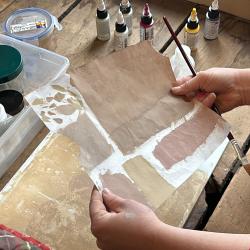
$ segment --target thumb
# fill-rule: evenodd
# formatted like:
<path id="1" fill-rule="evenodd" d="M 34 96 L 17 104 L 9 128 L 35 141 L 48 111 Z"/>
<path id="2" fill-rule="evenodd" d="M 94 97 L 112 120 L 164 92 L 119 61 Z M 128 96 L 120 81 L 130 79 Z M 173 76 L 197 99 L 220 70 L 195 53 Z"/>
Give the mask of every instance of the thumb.
<path id="1" fill-rule="evenodd" d="M 102 193 L 104 203 L 109 211 L 112 212 L 116 212 L 118 213 L 122 211 L 124 206 L 124 203 L 125 199 L 124 199 L 119 196 L 112 193 L 109 189 L 105 188 Z"/>
<path id="2" fill-rule="evenodd" d="M 216 99 L 216 97 L 215 93 L 210 93 L 202 102 L 204 105 L 208 107 L 212 107 L 212 106 L 214 103 Z"/>
<path id="3" fill-rule="evenodd" d="M 201 86 L 201 85 L 203 82 L 202 75 L 204 74 L 200 74 L 198 73 L 195 77 L 191 79 L 186 81 L 182 84 L 178 86 L 174 87 L 171 89 L 173 94 L 178 95 L 185 95 L 190 93 L 191 92 L 197 91 L 203 89 Z"/>

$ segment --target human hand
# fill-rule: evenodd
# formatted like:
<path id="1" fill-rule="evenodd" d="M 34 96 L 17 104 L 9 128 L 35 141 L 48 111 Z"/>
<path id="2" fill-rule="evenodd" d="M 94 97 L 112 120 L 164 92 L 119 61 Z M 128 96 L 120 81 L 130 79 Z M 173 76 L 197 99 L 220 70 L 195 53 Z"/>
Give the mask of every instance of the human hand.
<path id="1" fill-rule="evenodd" d="M 185 77 L 177 80 L 177 87 L 173 87 L 172 90 L 173 94 L 186 96 L 190 98 L 196 96 L 197 99 L 202 102 L 207 106 L 211 107 L 214 101 L 220 112 L 226 112 L 238 106 L 242 105 L 242 98 L 240 88 L 238 81 L 239 70 L 235 69 L 225 68 L 212 68 L 205 71 L 199 72 L 196 77 Z"/>
<path id="2" fill-rule="evenodd" d="M 156 249 L 156 237 L 158 229 L 162 223 L 160 221 L 156 216 L 151 209 L 135 201 L 124 199 L 110 192 L 109 190 L 105 189 L 101 195 L 97 189 L 93 189 L 89 206 L 91 221 L 91 230 L 93 234 L 97 239 L 97 245 L 101 250 L 149 250 Z"/>

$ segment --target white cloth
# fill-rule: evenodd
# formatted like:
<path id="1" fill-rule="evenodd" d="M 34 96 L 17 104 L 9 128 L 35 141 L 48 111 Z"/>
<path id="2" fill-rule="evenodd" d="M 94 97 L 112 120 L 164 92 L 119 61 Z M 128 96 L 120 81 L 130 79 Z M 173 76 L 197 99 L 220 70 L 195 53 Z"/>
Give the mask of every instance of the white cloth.
<path id="1" fill-rule="evenodd" d="M 178 47 L 175 49 L 175 53 L 170 59 L 171 65 L 174 72 L 175 76 L 177 79 L 181 77 L 187 76 L 192 74 L 180 51 Z M 183 48 L 190 61 L 190 62 L 194 69 L 195 65 L 195 62 L 192 56 L 191 55 L 191 50 L 188 46 L 184 45 L 182 45 Z"/>

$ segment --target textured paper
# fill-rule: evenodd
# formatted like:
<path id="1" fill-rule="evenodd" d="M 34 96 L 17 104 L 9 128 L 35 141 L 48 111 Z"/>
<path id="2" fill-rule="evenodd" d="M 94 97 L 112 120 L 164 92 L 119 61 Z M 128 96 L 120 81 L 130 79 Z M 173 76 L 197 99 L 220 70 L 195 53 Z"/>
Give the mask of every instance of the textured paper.
<path id="1" fill-rule="evenodd" d="M 103 161 L 112 154 L 112 148 L 91 121 L 85 111 L 83 102 L 77 90 L 70 85 L 66 83 L 66 84 L 46 85 L 30 93 L 26 98 L 29 103 L 34 110 L 47 127 L 53 132 L 62 134 L 70 138 L 81 147 L 81 162 L 85 169 L 90 169 L 101 163 Z"/>
<path id="2" fill-rule="evenodd" d="M 154 155 L 161 161 L 166 168 L 170 168 L 176 163 L 182 160 L 191 155 L 201 144 L 205 142 L 208 137 L 214 129 L 218 122 L 218 126 L 222 125 L 219 117 L 215 116 L 212 111 L 206 110 L 203 106 L 192 119 L 186 122 L 164 138 L 157 146 L 154 151 Z"/>
<path id="3" fill-rule="evenodd" d="M 124 163 L 123 167 L 127 172 L 130 177 L 135 183 L 144 193 L 147 200 L 150 201 L 152 207 L 157 208 L 165 201 L 167 197 L 169 197 L 174 190 L 174 187 L 161 177 L 157 172 L 154 167 L 151 166 L 150 163 L 140 156 L 131 159 Z"/>
<path id="4" fill-rule="evenodd" d="M 138 186 L 129 179 L 124 174 L 118 173 L 113 174 L 108 172 L 103 175 L 100 175 L 100 178 L 104 187 L 107 188 L 116 194 L 126 199 L 132 199 L 147 205 L 151 205 L 150 204 L 146 199 L 143 193 L 138 188 Z"/>
<path id="5" fill-rule="evenodd" d="M 126 161 L 138 156 L 143 156 L 167 182 L 177 188 L 188 179 L 223 141 L 227 135 L 229 127 L 219 116 L 207 108 L 197 103 L 189 103 L 170 94 L 170 89 L 175 80 L 168 58 L 164 57 L 155 51 L 148 42 L 144 42 L 103 58 L 98 59 L 85 66 L 78 68 L 71 74 L 74 84 L 78 89 L 97 122 L 104 128 L 106 135 L 112 142 L 115 156 L 98 166 L 89 174 L 102 190 L 103 186 L 98 174 L 107 172 L 118 173 L 122 171 L 122 166 Z"/>
<path id="6" fill-rule="evenodd" d="M 249 176 L 250 174 L 250 164 L 246 164 L 248 165 L 244 166 L 245 169 Z"/>
<path id="7" fill-rule="evenodd" d="M 153 51 L 149 44 L 143 43 L 96 61 L 92 65 L 77 69 L 73 77 L 78 90 L 69 85 L 58 82 L 52 85 L 46 85 L 27 96 L 28 101 L 49 129 L 56 133 L 40 146 L 29 160 L 0 194 L 0 218 L 2 223 L 28 234 L 57 249 L 69 249 L 73 244 L 76 249 L 96 249 L 95 239 L 91 234 L 88 207 L 91 190 L 94 182 L 100 191 L 106 187 L 125 198 L 134 199 L 150 206 L 164 222 L 174 225 L 182 225 L 201 191 L 202 185 L 208 178 L 208 173 L 200 169 L 204 162 L 224 139 L 228 132 L 228 126 L 221 118 L 199 103 L 188 103 L 171 95 L 169 91 L 174 78 L 168 59 Z M 125 73 L 126 80 L 120 84 Z M 112 76 L 118 69 L 120 78 L 116 73 Z M 106 67 L 111 62 L 112 68 Z"/>
<path id="8" fill-rule="evenodd" d="M 95 60 L 89 64 L 79 68 L 71 74 L 73 80 L 73 84 L 77 87 L 88 105 L 102 125 L 124 154 L 130 153 L 154 135 L 170 125 L 173 121 L 177 121 L 194 108 L 192 103 L 185 103 L 182 99 L 174 97 L 170 94 L 170 88 L 175 80 L 168 58 L 164 57 L 155 51 L 148 42 L 144 42 L 126 49 L 120 52 L 114 53 L 104 58 Z"/>
<path id="9" fill-rule="evenodd" d="M 50 245 L 53 249 L 68 250 L 74 246 L 74 249 L 97 249 L 95 239 L 91 233 L 90 226 L 89 210 L 88 205 L 93 184 L 84 170 L 80 165 L 80 147 L 70 139 L 62 135 L 58 134 L 51 137 L 45 142 L 40 147 L 22 167 L 10 184 L 1 192 L 0 199 L 0 221 L 4 224 L 31 236 L 46 244 Z"/>
<path id="10" fill-rule="evenodd" d="M 124 168 L 139 159 L 146 174 L 151 173 L 155 182 L 162 180 L 166 182 L 166 189 L 177 188 L 189 178 L 224 140 L 228 132 L 228 127 L 224 120 L 206 107 L 194 102 L 188 103 L 170 94 L 170 89 L 175 79 L 168 59 L 155 51 L 147 41 L 94 61 L 89 64 L 74 71 L 72 75 L 73 81 L 77 89 L 69 85 L 53 85 L 45 86 L 30 94 L 27 98 L 29 102 L 46 124 L 53 131 L 67 136 L 80 146 L 80 164 L 88 173 L 93 181 L 100 190 L 106 187 L 114 189 L 125 198 L 134 198 L 157 208 L 163 201 L 155 200 L 145 187 L 149 179 L 145 178 L 144 183 L 138 180 L 137 175 L 131 168 Z"/>
<path id="11" fill-rule="evenodd" d="M 82 104 L 81 98 L 76 89 L 71 86 L 68 82 L 64 82 L 62 81 L 57 84 L 47 85 L 39 88 L 25 96 L 26 99 L 30 105 L 49 129 L 50 131 L 57 132 L 68 126 L 70 124 L 77 121 L 80 114 L 84 113 L 83 102 Z"/>

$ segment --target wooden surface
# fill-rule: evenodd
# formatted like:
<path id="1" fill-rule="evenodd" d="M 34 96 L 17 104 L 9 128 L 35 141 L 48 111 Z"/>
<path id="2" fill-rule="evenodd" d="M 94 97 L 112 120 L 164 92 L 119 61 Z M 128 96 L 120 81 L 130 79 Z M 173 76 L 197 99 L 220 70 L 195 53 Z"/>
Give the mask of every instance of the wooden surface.
<path id="1" fill-rule="evenodd" d="M 0 9 L 0 13 L 10 6 L 11 4 L 15 2 L 15 0 L 2 0 L 1 2 Z"/>
<path id="2" fill-rule="evenodd" d="M 239 16 L 246 19 L 250 20 L 249 4 L 249 0 L 238 0 L 236 4 L 236 1 L 234 0 L 220 0 L 219 3 L 219 8 L 224 11 L 232 14 L 236 16 Z M 204 5 L 210 6 L 212 1 L 210 0 L 190 0 L 193 2 L 201 4 L 206 4 Z"/>
<path id="3" fill-rule="evenodd" d="M 13 1 L 9 0 L 8 0 L 1 1 L 0 12 L 0 22 L 4 22 L 5 19 L 14 11 L 23 8 L 34 7 L 43 8 L 47 10 L 52 14 L 58 17 L 75 1 L 73 0 L 23 0 L 17 0 Z M 2 3 L 2 1 L 3 2 L 3 6 Z"/>
<path id="4" fill-rule="evenodd" d="M 62 135 L 54 135 L 43 143 L 42 151 L 38 148 L 38 152 L 31 162 L 23 165 L 21 170 L 16 174 L 9 185 L 10 188 L 5 189 L 1 192 L 0 211 L 0 219 L 1 223 L 27 234 L 50 246 L 54 249 L 65 250 L 73 249 L 86 250 L 93 250 L 97 249 L 95 240 L 90 231 L 90 221 L 88 207 L 92 187 L 92 183 L 85 172 L 79 165 L 80 146 L 67 137 Z"/>
<path id="5" fill-rule="evenodd" d="M 50 49 L 69 58 L 71 65 L 71 69 L 80 66 L 89 62 L 95 58 L 107 55 L 113 51 L 113 32 L 117 14 L 117 7 L 120 0 L 106 0 L 111 18 L 111 28 L 112 38 L 106 42 L 102 42 L 96 39 L 96 29 L 95 25 L 96 5 L 95 1 L 81 1 L 71 12 L 71 13 L 64 18 L 61 23 L 63 26 L 63 32 L 58 32 L 56 31 L 48 45 L 46 46 Z M 150 7 L 155 19 L 155 36 L 154 45 L 158 50 L 170 36 L 162 20 L 162 15 L 167 15 L 174 28 L 177 28 L 189 11 L 192 5 L 181 0 L 178 0 L 173 3 L 172 1 L 157 0 L 155 1 L 149 1 Z M 138 0 L 133 2 L 134 10 L 134 16 L 133 20 L 134 24 L 133 34 L 129 39 L 129 45 L 139 42 L 139 20 L 144 2 L 143 0 Z"/>
<path id="6" fill-rule="evenodd" d="M 96 40 L 95 21 L 95 10 L 96 6 L 94 1 L 88 1 L 82 0 L 62 21 L 63 29 L 61 32 L 55 31 L 51 39 L 45 46 L 49 49 L 66 56 L 70 59 L 71 65 L 71 69 L 82 65 L 98 57 L 103 56 L 113 51 L 113 47 L 112 40 L 104 43 Z M 226 14 L 223 18 L 219 40 L 211 42 L 204 41 L 201 36 L 200 47 L 195 58 L 197 62 L 197 69 L 202 70 L 214 66 L 222 66 L 249 67 L 249 59 L 248 55 L 250 48 L 249 24 L 241 21 Z M 193 208 L 208 178 L 208 177 L 203 171 L 196 171 L 195 173 L 186 184 L 179 188 L 169 200 L 169 215 L 165 221 L 173 225 L 182 226 Z M 148 2 L 150 3 L 153 14 L 156 18 L 156 38 L 153 45 L 157 48 L 160 48 L 169 36 L 161 20 L 163 14 L 168 17 L 173 27 L 176 28 L 183 20 L 192 6 L 192 4 L 181 0 L 175 1 L 153 0 Z M 2 22 L 11 11 L 23 7 L 34 6 L 48 9 L 53 14 L 58 17 L 75 1 L 61 1 L 33 1 L 35 0 L 16 1 L 8 7 L 8 4 L 12 2 L 6 0 L 0 8 L 0 22 Z M 138 16 L 134 16 L 135 27 L 133 35 L 128 43 L 133 44 L 139 41 L 139 28 L 138 23 L 143 4 L 142 0 L 134 1 L 135 8 L 135 12 Z M 245 117 L 241 117 L 243 124 L 239 129 L 235 127 L 235 132 L 239 138 L 240 142 L 244 141 L 249 126 L 247 126 L 248 122 Z M 216 169 L 222 169 L 223 174 L 230 168 L 230 164 L 234 158 L 233 153 L 227 150 L 226 154 L 221 161 L 223 166 Z M 40 226 L 37 222 L 35 226 L 25 228 L 20 226 L 19 230 L 36 236 L 40 234 L 41 239 L 45 239 L 45 235 L 41 235 Z M 112 27 L 116 18 L 118 0 L 107 1 L 110 10 Z M 241 113 L 241 108 L 239 112 L 226 114 L 231 121 L 236 122 Z M 85 177 L 82 186 L 85 190 L 90 190 L 91 183 Z M 43 225 L 44 230 L 48 229 L 51 221 L 51 217 L 47 216 Z M 173 44 L 164 54 L 171 55 L 175 47 Z M 32 146 L 22 155 L 24 160 L 27 156 Z M 9 223 L 15 228 L 15 220 L 11 220 L 10 216 Z M 88 197 L 87 197 L 81 207 L 87 207 Z M 61 194 L 61 190 L 52 185 L 54 190 Z M 4 185 L 9 177 L 7 172 L 3 185 Z M 14 171 L 18 169 L 18 163 L 10 175 L 11 177 Z M 55 240 L 62 232 L 56 232 Z M 87 209 L 84 209 L 84 217 L 88 213 Z M 57 249 L 61 249 L 61 245 L 56 245 Z M 20 176 L 21 172 L 19 171 L 16 176 Z M 223 179 L 225 175 L 217 178 Z M 244 111 L 248 114 L 248 108 Z M 39 175 L 33 178 L 39 179 Z M 48 182 L 51 180 L 48 174 Z M 83 248 L 85 250 L 94 248 Z M 58 244 L 63 244 L 60 240 Z M 221 176 L 220 172 L 217 176 Z M 38 211 L 36 207 L 34 211 Z"/>
<path id="7" fill-rule="evenodd" d="M 235 233 L 250 234 L 250 176 L 246 172 L 244 168 L 240 168 L 238 172 L 236 173 L 224 194 L 221 200 L 217 206 L 213 214 L 210 218 L 206 226 L 205 230 L 209 231 L 229 233 Z M 248 154 L 248 160 L 250 155 L 250 151 Z"/>

